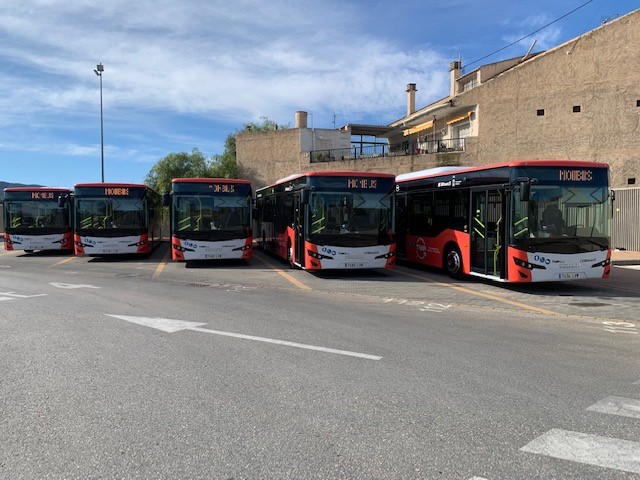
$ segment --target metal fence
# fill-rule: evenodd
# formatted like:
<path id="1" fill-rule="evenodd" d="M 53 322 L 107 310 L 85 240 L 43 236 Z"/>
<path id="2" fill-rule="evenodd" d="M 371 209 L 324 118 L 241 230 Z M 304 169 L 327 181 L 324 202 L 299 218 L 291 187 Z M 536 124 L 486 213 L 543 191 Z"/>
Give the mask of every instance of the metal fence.
<path id="1" fill-rule="evenodd" d="M 335 149 L 314 150 L 310 152 L 310 163 L 338 161 L 393 156 L 447 153 L 456 152 L 460 152 L 465 150 L 465 138 L 457 138 L 455 139 L 431 140 L 418 141 L 418 139 L 390 145 L 384 144 L 358 145 L 354 145 L 349 148 Z"/>
<path id="2" fill-rule="evenodd" d="M 617 248 L 622 248 L 633 251 L 640 251 L 640 188 L 628 188 L 614 189 L 615 193 L 615 199 L 613 203 L 612 238 L 612 247 Z"/>

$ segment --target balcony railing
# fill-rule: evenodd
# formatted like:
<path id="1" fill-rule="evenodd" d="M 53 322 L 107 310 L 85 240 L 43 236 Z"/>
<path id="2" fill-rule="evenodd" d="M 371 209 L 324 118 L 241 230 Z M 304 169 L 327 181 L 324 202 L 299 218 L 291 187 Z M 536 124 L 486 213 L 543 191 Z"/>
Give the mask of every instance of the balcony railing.
<path id="1" fill-rule="evenodd" d="M 391 145 L 382 144 L 368 145 L 359 145 L 341 149 L 334 149 L 314 150 L 310 152 L 310 163 L 339 161 L 394 156 L 447 153 L 456 152 L 460 152 L 465 150 L 465 138 L 458 138 L 454 139 L 430 140 L 421 141 L 413 140 Z"/>

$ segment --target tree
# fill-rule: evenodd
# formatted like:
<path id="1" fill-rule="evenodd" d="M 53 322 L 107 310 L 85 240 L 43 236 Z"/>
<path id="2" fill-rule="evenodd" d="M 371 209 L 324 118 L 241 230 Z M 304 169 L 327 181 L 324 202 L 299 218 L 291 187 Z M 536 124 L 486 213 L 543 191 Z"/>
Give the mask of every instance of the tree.
<path id="1" fill-rule="evenodd" d="M 175 153 L 171 153 L 158 161 L 150 170 L 145 179 L 145 183 L 154 190 L 161 194 L 170 192 L 171 188 L 171 179 L 176 178 L 203 177 L 211 177 L 216 176 L 214 166 L 197 148 L 194 148 L 191 154 L 185 152 Z"/>
<path id="2" fill-rule="evenodd" d="M 236 136 L 247 131 L 268 131 L 290 127 L 286 125 L 279 125 L 265 117 L 261 117 L 260 123 L 253 122 L 244 124 L 243 129 L 227 135 L 225 142 L 225 151 L 221 154 L 213 155 L 209 161 L 197 148 L 193 149 L 191 155 L 185 152 L 177 153 L 172 153 L 159 160 L 151 169 L 145 179 L 145 183 L 154 190 L 160 193 L 168 193 L 171 189 L 171 179 L 176 178 L 203 177 L 216 178 L 237 178 L 239 173 L 236 157 Z"/>
<path id="3" fill-rule="evenodd" d="M 220 155 L 216 155 L 212 157 L 212 166 L 218 177 L 227 178 L 237 178 L 239 173 L 236 154 L 236 135 L 250 131 L 268 131 L 289 128 L 289 125 L 279 125 L 275 122 L 263 116 L 260 123 L 252 122 L 244 124 L 242 129 L 232 134 L 228 134 L 225 140 L 225 149 L 224 153 Z"/>

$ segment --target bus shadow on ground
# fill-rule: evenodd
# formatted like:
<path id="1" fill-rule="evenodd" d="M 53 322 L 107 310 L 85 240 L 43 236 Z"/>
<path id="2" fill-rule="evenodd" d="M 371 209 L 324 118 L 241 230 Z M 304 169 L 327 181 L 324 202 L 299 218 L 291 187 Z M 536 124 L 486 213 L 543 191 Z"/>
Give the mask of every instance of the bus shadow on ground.
<path id="1" fill-rule="evenodd" d="M 389 272 L 387 270 L 379 269 L 346 270 L 335 269 L 336 270 L 331 270 L 309 271 L 308 273 L 318 278 L 326 280 L 343 280 L 347 279 L 352 280 L 357 280 L 378 281 L 389 280 L 390 276 Z"/>
<path id="2" fill-rule="evenodd" d="M 614 298 L 640 298 L 640 292 L 618 288 L 608 284 L 611 280 L 605 279 L 603 280 L 594 280 L 593 283 L 571 282 L 544 282 L 528 284 L 493 284 L 489 282 L 486 284 L 491 284 L 503 289 L 521 294 L 535 296 L 552 296 L 561 297 L 565 299 L 573 297 L 580 298 L 587 298 L 591 300 L 585 303 L 585 306 L 599 306 L 599 300 L 608 300 Z"/>
<path id="3" fill-rule="evenodd" d="M 57 250 L 38 250 L 40 251 L 25 252 L 16 256 L 20 258 L 47 257 L 73 256 L 73 252 L 69 251 Z"/>
<path id="4" fill-rule="evenodd" d="M 205 269 L 228 268 L 239 268 L 244 269 L 251 267 L 251 263 L 244 259 L 217 259 L 215 260 L 190 260 L 182 262 L 187 269 Z"/>

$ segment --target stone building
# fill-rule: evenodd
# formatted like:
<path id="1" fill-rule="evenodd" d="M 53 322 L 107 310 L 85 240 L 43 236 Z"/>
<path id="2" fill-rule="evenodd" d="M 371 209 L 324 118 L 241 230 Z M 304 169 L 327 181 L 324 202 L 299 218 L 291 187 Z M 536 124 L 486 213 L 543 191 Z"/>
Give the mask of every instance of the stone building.
<path id="1" fill-rule="evenodd" d="M 419 109 L 415 108 L 416 83 L 407 86 L 407 115 L 388 125 L 347 125 L 338 130 L 308 128 L 304 112 L 297 112 L 295 128 L 268 132 L 246 132 L 237 137 L 237 157 L 241 176 L 251 179 L 258 188 L 292 173 L 313 170 L 356 170 L 388 172 L 397 174 L 443 165 L 479 165 L 517 159 L 554 159 L 587 160 L 610 163 L 612 187 L 632 187 L 640 184 L 640 10 L 636 10 L 550 50 L 482 66 L 464 74 L 458 61 L 450 64 L 450 95 Z"/>

